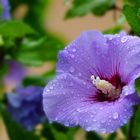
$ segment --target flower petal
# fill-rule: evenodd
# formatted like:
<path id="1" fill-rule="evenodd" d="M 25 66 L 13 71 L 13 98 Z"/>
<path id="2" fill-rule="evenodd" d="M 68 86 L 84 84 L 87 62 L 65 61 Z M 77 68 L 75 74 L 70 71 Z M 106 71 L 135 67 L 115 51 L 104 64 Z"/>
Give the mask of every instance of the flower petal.
<path id="1" fill-rule="evenodd" d="M 20 83 L 23 78 L 24 78 L 27 73 L 27 72 L 24 66 L 20 63 L 16 61 L 12 60 L 9 60 L 5 62 L 8 64 L 9 70 L 7 74 L 4 79 L 4 82 L 9 85 L 14 84 L 15 84 L 15 85 Z"/>
<path id="2" fill-rule="evenodd" d="M 126 35 L 124 32 L 116 35 L 104 35 L 99 32 L 95 31 L 86 31 L 88 32 L 83 32 L 78 38 L 69 45 L 66 48 L 66 49 L 60 52 L 58 57 L 57 72 L 60 73 L 67 72 L 65 73 L 70 73 L 87 81 L 89 81 L 91 76 L 91 75 L 98 76 L 103 79 L 107 78 L 107 79 L 111 78 L 115 73 L 120 74 L 120 76 L 124 82 L 128 82 L 127 78 L 131 71 L 132 72 L 139 64 L 140 66 L 140 46 L 140 40 L 138 37 L 134 37 Z M 129 63 L 131 60 L 131 64 Z"/>
<path id="3" fill-rule="evenodd" d="M 57 77 L 57 79 L 49 83 L 44 90 L 43 98 L 43 102 L 44 110 L 46 113 L 46 114 L 50 121 L 57 121 L 65 124 L 66 125 L 76 125 L 76 124 L 78 120 L 78 109 L 80 109 L 80 108 L 88 98 L 86 97 L 93 95 L 91 94 L 95 94 L 95 88 L 88 85 L 83 81 L 76 78 L 69 74 L 65 74 Z M 67 124 L 68 123 L 70 124 Z"/>
<path id="4" fill-rule="evenodd" d="M 94 131 L 104 133 L 108 132 L 112 132 L 114 131 L 128 121 L 128 119 L 132 116 L 133 110 L 132 106 L 134 105 L 135 98 L 133 98 L 128 96 L 115 101 L 116 102 L 100 102 L 90 101 L 88 97 L 95 94 L 97 90 L 93 87 L 78 79 L 69 74 L 63 74 L 58 76 L 56 80 L 54 80 L 47 85 L 44 91 L 43 98 L 43 100 L 44 110 L 47 116 L 50 121 L 56 121 L 65 125 L 66 126 L 74 126 L 79 125 L 88 131 L 96 130 Z M 133 95 L 131 96 L 135 96 L 137 95 Z"/>
<path id="5" fill-rule="evenodd" d="M 58 58 L 57 71 L 58 73 L 62 73 L 65 72 L 70 73 L 76 76 L 86 80 L 89 80 L 91 75 L 94 74 L 95 76 L 100 74 L 100 70 L 98 70 L 98 66 L 102 63 L 100 61 L 101 59 L 105 61 L 107 49 L 108 49 L 106 42 L 106 38 L 99 32 L 95 31 L 86 31 L 88 32 L 83 32 L 78 38 L 69 45 L 66 48 L 66 49 L 60 52 Z M 104 67 L 107 69 L 103 62 Z"/>
<path id="6" fill-rule="evenodd" d="M 132 73 L 140 64 L 140 38 L 133 36 L 125 35 L 124 33 L 120 33 L 120 34 L 109 37 L 110 36 L 106 36 L 108 39 L 108 44 L 110 48 L 108 54 L 108 58 L 110 58 L 110 66 L 111 64 L 113 69 L 114 68 L 115 70 L 116 66 L 117 66 L 120 76 L 121 77 L 123 81 L 125 81 L 129 82 L 128 78 L 130 73 Z"/>

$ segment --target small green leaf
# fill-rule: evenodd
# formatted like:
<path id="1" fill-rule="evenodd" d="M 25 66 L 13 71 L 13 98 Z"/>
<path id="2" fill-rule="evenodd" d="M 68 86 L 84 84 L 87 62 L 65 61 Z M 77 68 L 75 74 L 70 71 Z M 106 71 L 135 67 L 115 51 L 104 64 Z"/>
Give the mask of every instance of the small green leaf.
<path id="1" fill-rule="evenodd" d="M 115 140 L 117 135 L 115 134 L 117 133 L 113 133 L 109 135 L 105 140 Z"/>
<path id="2" fill-rule="evenodd" d="M 89 13 L 90 12 L 95 13 L 93 14 L 100 16 L 98 15 L 102 15 L 106 12 L 112 8 L 115 3 L 115 0 L 86 0 L 82 1 L 78 0 L 74 0 L 73 3 L 72 7 L 68 10 L 65 16 L 65 19 L 71 18 L 77 16 L 83 16 Z"/>
<path id="3" fill-rule="evenodd" d="M 55 75 L 55 71 L 53 70 L 48 72 L 47 72 L 41 75 L 32 75 L 24 78 L 22 82 L 23 85 L 26 86 L 32 85 L 39 86 L 45 86 L 49 81 L 53 79 Z"/>
<path id="4" fill-rule="evenodd" d="M 138 96 L 140 96 L 140 77 L 136 79 L 135 82 L 135 88 L 137 92 Z"/>
<path id="5" fill-rule="evenodd" d="M 132 132 L 132 138 L 133 136 L 135 140 L 140 140 L 140 124 L 139 126 L 140 118 L 140 107 L 138 106 L 134 109 L 136 109 L 136 111 L 133 117 L 134 117 L 133 127 Z"/>
<path id="6" fill-rule="evenodd" d="M 8 71 L 8 66 L 6 64 L 2 64 L 0 67 L 0 78 L 4 76 Z"/>
<path id="7" fill-rule="evenodd" d="M 130 6 L 129 5 L 125 5 L 123 8 L 123 12 L 129 24 L 134 32 L 138 35 L 140 35 L 140 19 L 139 12 L 139 8 Z"/>
<path id="8" fill-rule="evenodd" d="M 47 83 L 46 77 L 45 79 L 43 76 L 38 76 L 34 75 L 34 76 L 27 77 L 23 79 L 22 84 L 25 86 L 33 85 L 38 86 L 45 86 Z"/>
<path id="9" fill-rule="evenodd" d="M 92 139 L 97 140 L 103 140 L 102 137 L 97 134 L 98 133 L 92 132 L 87 132 L 86 135 L 86 140 L 94 140 Z"/>
<path id="10" fill-rule="evenodd" d="M 30 34 L 34 34 L 35 32 L 30 26 L 21 21 L 11 20 L 12 21 L 7 21 L 0 24 L 0 35 L 5 36 L 3 37 L 17 38 L 24 37 L 26 35 Z"/>
<path id="11" fill-rule="evenodd" d="M 115 34 L 120 32 L 122 28 L 122 26 L 118 25 L 114 27 L 106 30 L 102 33 L 106 34 Z"/>
<path id="12" fill-rule="evenodd" d="M 57 123 L 50 124 L 47 122 L 43 124 L 43 128 L 41 133 L 43 137 L 47 140 L 74 140 L 75 138 L 75 133 L 77 132 L 77 128 L 76 127 L 74 128 L 69 128 L 64 126 Z"/>
<path id="13" fill-rule="evenodd" d="M 64 47 L 64 45 L 63 43 L 58 41 L 56 38 L 51 36 L 52 35 L 47 35 L 47 36 L 39 38 L 36 37 L 32 38 L 24 38 L 23 41 L 20 46 L 17 47 L 15 51 L 13 51 L 12 57 L 18 61 L 19 61 L 24 64 L 30 66 L 39 66 L 43 64 L 44 62 L 49 61 L 56 61 L 57 59 L 57 55 L 58 51 Z"/>

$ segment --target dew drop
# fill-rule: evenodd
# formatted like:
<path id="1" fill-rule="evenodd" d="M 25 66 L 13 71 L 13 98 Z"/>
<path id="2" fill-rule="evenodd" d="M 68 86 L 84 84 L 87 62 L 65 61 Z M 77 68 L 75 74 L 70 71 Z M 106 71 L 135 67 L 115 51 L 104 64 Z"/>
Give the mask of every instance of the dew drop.
<path id="1" fill-rule="evenodd" d="M 93 118 L 93 122 L 96 122 L 98 120 L 94 119 Z"/>
<path id="2" fill-rule="evenodd" d="M 86 123 L 88 123 L 88 120 L 85 120 Z"/>
<path id="3" fill-rule="evenodd" d="M 59 119 L 56 117 L 55 120 L 56 121 Z"/>
<path id="4" fill-rule="evenodd" d="M 66 121 L 65 126 L 67 126 L 68 128 L 69 124 L 68 121 L 67 123 Z"/>
<path id="5" fill-rule="evenodd" d="M 76 49 L 74 48 L 71 50 L 74 52 L 76 52 Z"/>
<path id="6" fill-rule="evenodd" d="M 100 107 L 100 110 L 103 110 L 103 107 Z"/>
<path id="7" fill-rule="evenodd" d="M 50 90 L 48 89 L 45 91 L 50 92 Z"/>
<path id="8" fill-rule="evenodd" d="M 51 91 L 53 88 L 53 86 L 50 86 Z"/>
<path id="9" fill-rule="evenodd" d="M 118 118 L 118 113 L 116 112 L 114 113 L 113 114 L 113 118 L 116 119 Z"/>
<path id="10" fill-rule="evenodd" d="M 73 67 L 70 67 L 70 71 L 72 74 L 75 70 Z"/>
<path id="11" fill-rule="evenodd" d="M 128 38 L 125 36 L 121 38 L 121 42 L 124 43 L 126 42 Z"/>
<path id="12" fill-rule="evenodd" d="M 111 35 L 108 39 L 111 41 L 113 38 Z"/>
<path id="13" fill-rule="evenodd" d="M 87 127 L 86 129 L 87 131 L 91 131 L 91 127 Z"/>
<path id="14" fill-rule="evenodd" d="M 72 58 L 76 57 L 72 54 L 71 53 L 71 58 Z"/>
<path id="15" fill-rule="evenodd" d="M 106 133 L 106 129 L 103 128 L 101 131 L 103 132 L 101 133 Z"/>

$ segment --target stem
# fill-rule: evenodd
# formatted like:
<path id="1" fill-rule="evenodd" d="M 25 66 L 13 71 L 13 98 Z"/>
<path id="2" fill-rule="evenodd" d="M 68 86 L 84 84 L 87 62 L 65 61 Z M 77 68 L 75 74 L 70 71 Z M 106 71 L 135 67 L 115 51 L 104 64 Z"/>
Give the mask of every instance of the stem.
<path id="1" fill-rule="evenodd" d="M 130 140 L 135 140 L 135 137 L 133 135 L 133 129 L 136 115 L 136 112 L 138 108 L 138 106 L 135 107 L 135 108 L 133 117 L 131 119 L 129 124 L 128 137 L 127 139 Z"/>

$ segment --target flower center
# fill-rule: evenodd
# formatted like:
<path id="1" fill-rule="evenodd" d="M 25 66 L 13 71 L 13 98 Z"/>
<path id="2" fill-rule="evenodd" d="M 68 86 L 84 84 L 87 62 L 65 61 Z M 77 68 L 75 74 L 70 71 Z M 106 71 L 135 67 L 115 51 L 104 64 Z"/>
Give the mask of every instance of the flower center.
<path id="1" fill-rule="evenodd" d="M 104 98 L 111 100 L 111 101 L 118 98 L 120 96 L 121 90 L 121 86 L 116 86 L 118 87 L 115 86 L 111 83 L 106 80 L 102 80 L 97 76 L 96 78 L 93 74 L 91 77 L 91 80 L 93 84 L 100 93 L 96 93 L 99 94 L 101 95 L 99 96 L 104 96 Z"/>

